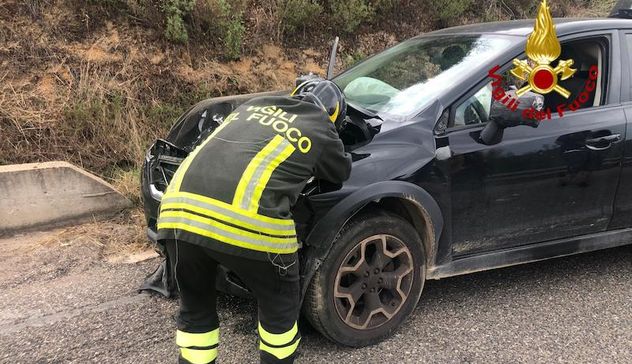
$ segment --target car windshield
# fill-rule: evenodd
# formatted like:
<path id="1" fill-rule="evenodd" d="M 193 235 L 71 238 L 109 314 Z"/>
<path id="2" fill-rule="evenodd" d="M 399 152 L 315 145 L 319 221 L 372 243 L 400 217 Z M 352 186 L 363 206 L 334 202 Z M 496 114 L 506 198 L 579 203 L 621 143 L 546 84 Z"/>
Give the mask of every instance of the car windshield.
<path id="1" fill-rule="evenodd" d="M 418 37 L 403 42 L 361 63 L 338 76 L 333 80 L 343 91 L 349 103 L 379 114 L 387 114 L 400 119 L 411 116 L 430 104 L 436 96 L 445 90 L 455 87 L 466 77 L 468 72 L 485 62 L 498 56 L 511 46 L 513 40 L 507 36 L 493 35 L 451 35 Z"/>

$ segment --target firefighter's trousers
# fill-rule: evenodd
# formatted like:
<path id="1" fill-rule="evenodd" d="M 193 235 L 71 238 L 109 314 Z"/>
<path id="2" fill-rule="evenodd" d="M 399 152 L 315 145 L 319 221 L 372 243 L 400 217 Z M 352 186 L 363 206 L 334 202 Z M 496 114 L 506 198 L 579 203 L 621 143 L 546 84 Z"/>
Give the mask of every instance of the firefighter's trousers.
<path id="1" fill-rule="evenodd" d="M 216 307 L 216 287 L 217 265 L 220 264 L 232 271 L 250 288 L 258 303 L 258 324 L 260 359 L 262 363 L 293 363 L 300 338 L 297 323 L 300 308 L 299 273 L 297 254 L 290 261 L 276 262 L 254 260 L 221 253 L 179 240 L 169 240 L 166 244 L 180 297 L 180 309 L 177 321 L 176 343 L 180 348 L 179 363 L 215 363 L 219 341 L 219 323 Z"/>

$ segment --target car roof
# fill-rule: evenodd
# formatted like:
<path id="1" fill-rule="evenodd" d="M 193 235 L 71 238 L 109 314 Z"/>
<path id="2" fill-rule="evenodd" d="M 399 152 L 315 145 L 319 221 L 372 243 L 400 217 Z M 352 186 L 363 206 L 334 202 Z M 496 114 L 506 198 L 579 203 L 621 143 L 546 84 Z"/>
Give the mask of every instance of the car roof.
<path id="1" fill-rule="evenodd" d="M 533 31 L 534 19 L 527 19 L 523 20 L 517 20 L 474 24 L 448 28 L 443 29 L 425 34 L 429 35 L 477 34 L 490 33 L 526 37 Z M 556 31 L 558 36 L 575 33 L 580 31 L 593 30 L 616 29 L 632 29 L 632 20 L 627 19 L 609 18 L 555 18 Z"/>

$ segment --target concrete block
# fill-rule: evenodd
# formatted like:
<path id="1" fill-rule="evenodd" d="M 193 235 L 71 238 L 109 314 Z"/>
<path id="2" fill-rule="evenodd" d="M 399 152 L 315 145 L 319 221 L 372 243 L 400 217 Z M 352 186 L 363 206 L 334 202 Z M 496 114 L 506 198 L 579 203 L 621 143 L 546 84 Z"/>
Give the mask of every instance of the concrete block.
<path id="1" fill-rule="evenodd" d="M 0 166 L 0 235 L 6 235 L 25 230 L 30 230 L 53 226 L 60 226 L 78 223 L 110 216 L 131 206 L 131 202 L 124 197 L 109 184 L 101 179 L 67 162 L 48 162 L 40 163 Z"/>

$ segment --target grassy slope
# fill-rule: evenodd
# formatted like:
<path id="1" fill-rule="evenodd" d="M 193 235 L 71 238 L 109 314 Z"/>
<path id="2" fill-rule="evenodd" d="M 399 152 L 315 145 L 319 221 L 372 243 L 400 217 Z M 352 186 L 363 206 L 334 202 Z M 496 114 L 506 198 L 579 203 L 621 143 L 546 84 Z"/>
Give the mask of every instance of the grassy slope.
<path id="1" fill-rule="evenodd" d="M 267 12 L 264 5 L 251 7 L 245 17 L 246 32 L 243 56 L 236 62 L 221 61 L 221 52 L 214 41 L 204 42 L 204 34 L 194 34 L 187 45 L 175 45 L 165 40 L 162 31 L 148 19 L 141 19 L 134 13 L 110 7 L 97 6 L 71 0 L 9 0 L 0 5 L 0 164 L 30 162 L 61 159 L 73 162 L 116 182 L 130 196 L 136 196 L 138 165 L 147 146 L 156 137 L 164 135 L 177 115 L 193 103 L 205 97 L 289 88 L 297 74 L 311 72 L 323 74 L 327 41 L 336 32 L 326 25 L 311 32 L 296 33 L 282 39 L 266 33 Z M 413 34 L 433 29 L 443 23 L 429 20 L 429 8 L 422 7 L 418 14 L 394 11 L 398 21 L 382 21 L 361 25 L 357 32 L 344 36 L 341 48 L 342 63 L 349 63 L 379 50 Z M 578 0 L 562 9 L 558 15 L 577 16 L 605 15 L 611 8 L 613 1 Z M 482 21 L 523 16 L 499 5 L 506 2 L 485 1 L 490 4 Z M 450 20 L 454 24 L 481 21 L 464 15 Z"/>

